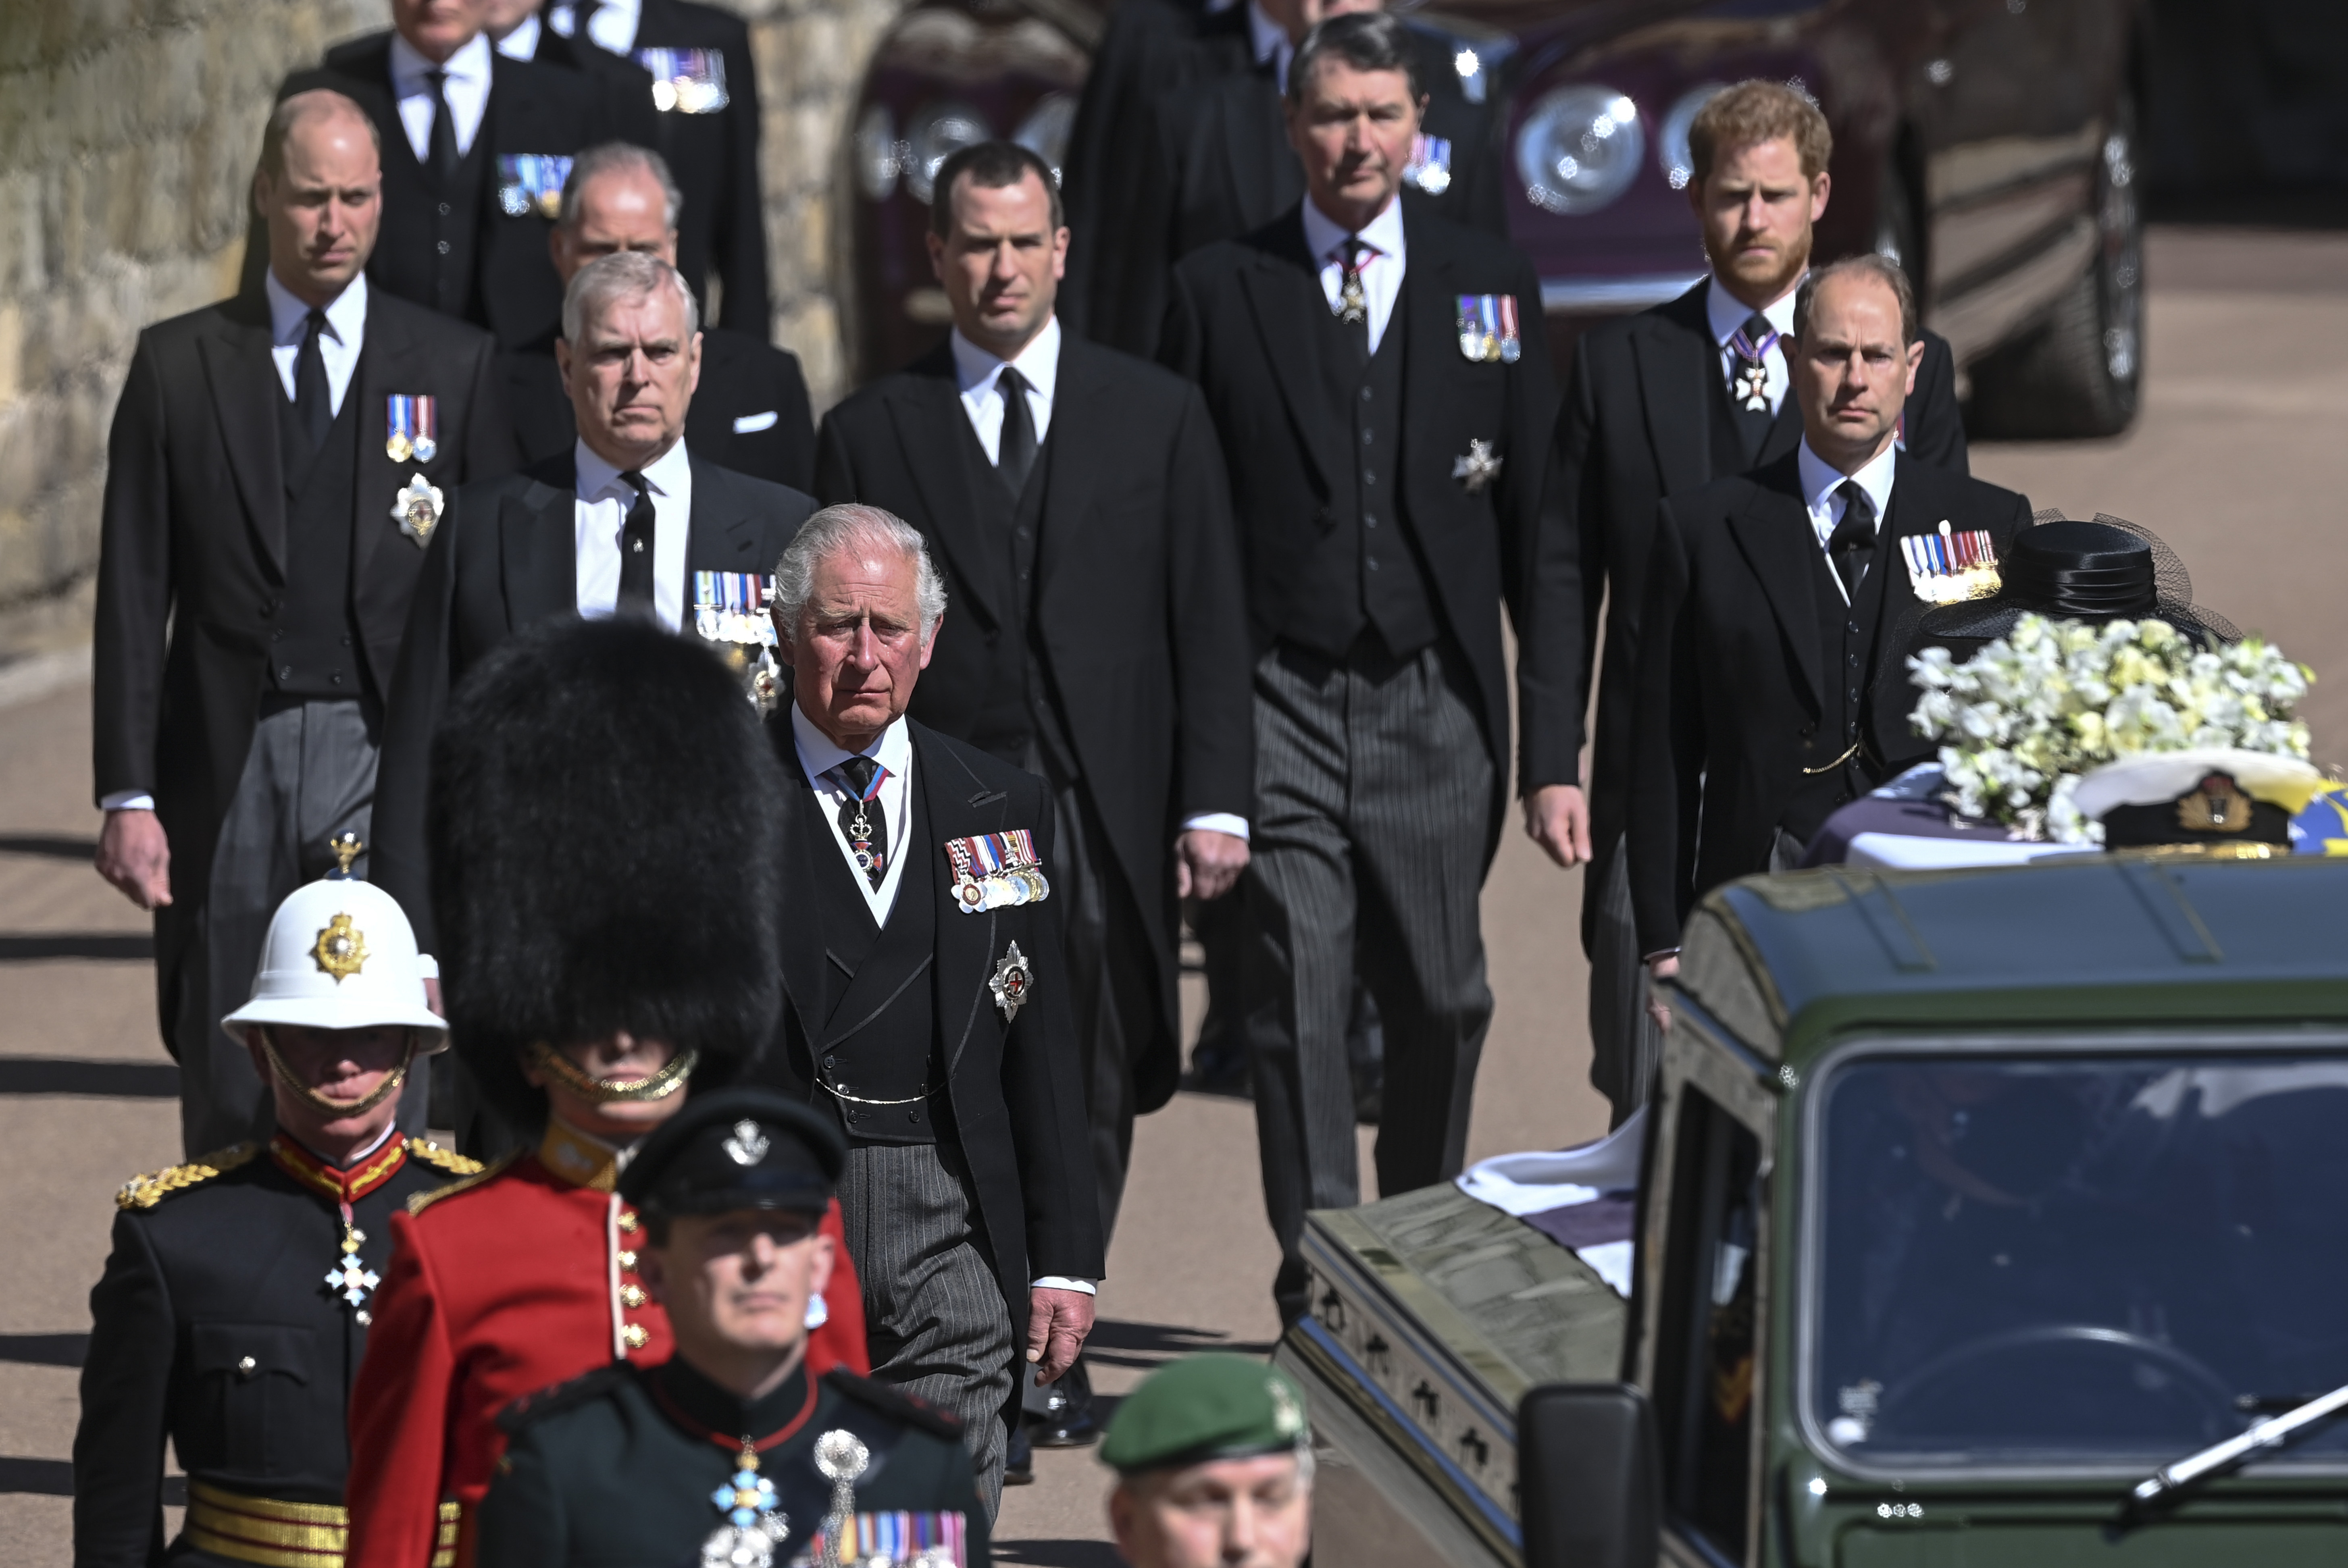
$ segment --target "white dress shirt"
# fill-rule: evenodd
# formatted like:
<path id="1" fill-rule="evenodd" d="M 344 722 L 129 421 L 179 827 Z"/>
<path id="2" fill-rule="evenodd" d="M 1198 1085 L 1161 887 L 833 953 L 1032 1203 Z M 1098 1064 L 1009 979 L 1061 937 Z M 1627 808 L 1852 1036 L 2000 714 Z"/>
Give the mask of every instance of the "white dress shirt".
<path id="1" fill-rule="evenodd" d="M 1302 208 L 1306 250 L 1320 263 L 1319 277 L 1332 313 L 1338 310 L 1342 295 L 1345 241 L 1357 238 L 1371 249 L 1361 264 L 1361 279 L 1368 307 L 1368 341 L 1371 353 L 1376 352 L 1399 296 L 1406 267 L 1405 231 L 1399 194 L 1355 236 L 1323 214 L 1308 197 Z"/>
<path id="2" fill-rule="evenodd" d="M 622 530 L 637 494 L 614 467 L 580 441 L 576 442 L 575 557 L 576 606 L 582 618 L 608 617 L 615 611 L 622 571 Z M 642 471 L 655 507 L 654 604 L 659 621 L 673 632 L 684 622 L 693 477 L 685 444 L 681 439 Z"/>
<path id="3" fill-rule="evenodd" d="M 1709 281 L 1705 302 L 1708 324 L 1718 349 L 1719 373 L 1725 385 L 1729 384 L 1742 358 L 1729 344 L 1752 313 L 1752 308 L 1731 295 L 1715 278 Z M 1789 374 L 1783 343 L 1772 342 L 1762 354 L 1766 370 L 1766 394 L 1772 416 L 1779 410 L 1789 384 Z M 1783 335 L 1791 333 L 1797 286 L 1761 311 L 1773 330 Z"/>
<path id="4" fill-rule="evenodd" d="M 525 62 L 533 61 L 541 36 L 542 26 L 539 13 L 533 11 L 495 45 L 497 53 L 509 58 Z"/>
<path id="5" fill-rule="evenodd" d="M 1890 446 L 1854 475 L 1845 476 L 1814 453 L 1804 437 L 1797 448 L 1797 467 L 1803 497 L 1820 548 L 1824 552 L 1849 504 L 1838 492 L 1847 478 L 1855 480 L 1872 502 L 1879 536 L 1888 514 L 1896 469 L 1897 446 Z M 1839 574 L 1829 571 L 1848 603 L 1849 595 L 1841 586 Z"/>
<path id="6" fill-rule="evenodd" d="M 333 414 L 339 415 L 363 346 L 368 294 L 366 275 L 361 272 L 324 310 L 325 321 L 320 335 L 320 352 L 326 375 Z M 264 289 L 271 313 L 273 337 L 272 357 L 289 402 L 295 397 L 298 358 L 310 308 L 279 282 L 273 268 L 264 272 Z"/>
<path id="7" fill-rule="evenodd" d="M 631 55 L 635 46 L 641 20 L 641 0 L 603 0 L 592 14 L 588 29 L 590 41 L 608 52 L 624 56 Z M 557 32 L 567 37 L 576 36 L 576 8 L 570 5 L 557 5 L 548 8 L 548 24 Z"/>
<path id="8" fill-rule="evenodd" d="M 1027 381 L 1026 400 L 1039 451 L 1049 431 L 1063 331 L 1054 315 L 1012 361 L 1005 362 L 953 330 L 950 341 L 962 404 L 990 464 L 998 462 L 1006 406 L 998 377 L 1007 362 Z"/>
<path id="9" fill-rule="evenodd" d="M 390 73 L 397 110 L 410 147 L 419 163 L 428 161 L 432 129 L 437 106 L 427 72 L 438 69 L 447 72 L 444 92 L 450 109 L 459 157 L 469 154 L 486 115 L 492 75 L 492 50 L 486 35 L 478 35 L 438 67 L 395 31 L 390 41 Z"/>
<path id="10" fill-rule="evenodd" d="M 830 836 L 864 899 L 877 927 L 884 925 L 893 906 L 908 854 L 924 852 L 924 846 L 908 844 L 910 774 L 912 759 L 909 732 L 901 717 L 891 723 L 860 754 L 872 758 L 886 773 L 875 799 L 882 814 L 885 834 L 883 880 L 877 890 L 855 862 L 853 851 L 838 825 L 839 810 L 850 798 L 850 792 L 828 774 L 853 754 L 832 742 L 794 702 L 791 718 L 797 753 Z"/>
<path id="11" fill-rule="evenodd" d="M 1288 69 L 1294 55 L 1294 46 L 1284 28 L 1272 19 L 1257 0 L 1248 0 L 1248 17 L 1252 58 L 1259 67 L 1269 60 L 1273 62 L 1275 86 L 1285 96 Z"/>

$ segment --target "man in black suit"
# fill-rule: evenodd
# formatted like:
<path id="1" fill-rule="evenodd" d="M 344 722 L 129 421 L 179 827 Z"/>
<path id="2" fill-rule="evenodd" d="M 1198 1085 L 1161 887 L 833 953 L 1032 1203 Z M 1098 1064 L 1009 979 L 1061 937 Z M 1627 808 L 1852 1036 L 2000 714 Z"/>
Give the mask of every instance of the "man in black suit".
<path id="1" fill-rule="evenodd" d="M 1790 328 L 1795 293 L 1811 261 L 1813 226 L 1828 206 L 1832 136 L 1824 117 L 1806 97 L 1778 83 L 1755 80 L 1719 92 L 1692 122 L 1690 200 L 1700 222 L 1712 275 L 1670 303 L 1593 327 L 1579 340 L 1559 425 L 1552 493 L 1581 590 L 1565 620 L 1543 629 L 1576 663 L 1570 752 L 1542 765 L 1576 771 L 1603 600 L 1605 641 L 1587 818 L 1530 813 L 1527 829 L 1562 865 L 1586 860 L 1581 930 L 1591 966 L 1591 1081 L 1612 1101 L 1617 1123 L 1643 1103 L 1660 1041 L 1648 1022 L 1623 845 L 1631 795 L 1630 743 L 1645 566 L 1659 501 L 1777 460 L 1793 450 L 1802 432 L 1781 336 Z M 1907 401 L 1902 442 L 1912 459 L 1963 475 L 1967 456 L 1948 343 L 1927 331 L 1915 395 Z"/>
<path id="2" fill-rule="evenodd" d="M 369 264 L 369 281 L 386 292 L 488 328 L 506 350 L 543 343 L 558 329 L 562 293 L 545 247 L 570 157 L 581 148 L 646 118 L 606 81 L 497 55 L 481 29 L 480 0 L 394 0 L 393 28 L 330 48 L 321 67 L 290 76 L 278 96 L 328 87 L 357 101 L 376 125 L 385 149 L 383 238 Z M 249 245 L 248 277 L 257 270 Z"/>
<path id="3" fill-rule="evenodd" d="M 252 191 L 267 240 L 267 267 L 251 292 L 149 328 L 140 336 L 114 420 L 103 508 L 93 697 L 96 789 L 107 815 L 97 861 L 100 874 L 156 917 L 158 997 L 163 1040 L 181 1065 L 183 1139 L 190 1156 L 252 1136 L 269 1118 L 266 1091 L 216 1020 L 246 993 L 271 914 L 288 892 L 334 864 L 327 841 L 346 832 L 369 839 L 382 719 L 408 607 L 446 490 L 512 466 L 489 337 L 370 287 L 363 272 L 377 234 L 381 179 L 376 138 L 356 104 L 324 91 L 288 99 L 272 114 Z"/>
<path id="4" fill-rule="evenodd" d="M 585 0 L 581 4 L 551 4 L 537 18 L 536 58 L 603 77 L 616 60 L 631 84 L 649 83 L 654 124 L 650 137 L 638 134 L 633 119 L 613 126 L 621 138 L 658 149 L 677 173 L 685 196 L 675 261 L 713 323 L 766 343 L 772 336 L 771 301 L 760 168 L 761 113 L 748 27 L 739 15 L 693 0 Z M 721 290 L 715 311 L 707 308 L 708 282 L 714 272 Z"/>
<path id="5" fill-rule="evenodd" d="M 732 471 L 805 491 L 813 484 L 815 437 L 808 395 L 797 356 L 756 336 L 711 326 L 703 330 L 700 376 L 687 416 L 685 440 L 692 453 Z M 675 264 L 682 196 L 666 162 L 657 152 L 626 143 L 607 143 L 583 151 L 572 162 L 562 197 L 562 212 L 550 239 L 555 267 L 565 283 L 589 261 L 624 250 L 649 253 Z M 570 452 L 577 431 L 551 343 L 542 348 L 507 354 L 508 396 L 526 463 Z"/>
<path id="6" fill-rule="evenodd" d="M 1930 753 L 1908 724 L 1914 692 L 1898 670 L 1907 649 L 1898 633 L 1932 573 L 1904 541 L 1922 536 L 1985 536 L 1999 559 L 2031 518 L 2024 497 L 1922 462 L 1896 446 L 1901 411 L 1925 357 L 1912 291 L 1896 265 L 1869 253 L 1818 269 L 1801 284 L 1787 339 L 1791 390 L 1804 428 L 1795 450 L 1753 472 L 1660 502 L 1647 571 L 1632 735 L 1629 851 L 1637 938 L 1655 979 L 1675 973 L 1682 921 L 1696 898 L 1737 876 L 1793 868 L 1828 814 Z"/>
<path id="7" fill-rule="evenodd" d="M 1503 244 L 1427 213 L 1400 189 L 1423 102 L 1407 32 L 1391 15 L 1337 16 L 1309 34 L 1290 70 L 1289 123 L 1310 196 L 1264 230 L 1193 254 L 1176 269 L 1167 359 L 1200 383 L 1224 440 L 1247 560 L 1256 671 L 1257 802 L 1249 903 L 1257 927 L 1247 1008 L 1268 1205 L 1285 1255 L 1274 1294 L 1291 1320 L 1306 1308 L 1299 1240 L 1304 1209 L 1352 1204 L 1358 1191 L 1344 1038 L 1357 966 L 1375 998 L 1385 1034 L 1385 1092 L 1377 1155 L 1381 1192 L 1395 1194 L 1456 1174 L 1463 1157 L 1475 1069 L 1490 1013 L 1477 903 L 1509 792 L 1509 705 L 1498 608 L 1504 600 L 1521 634 L 1545 619 L 1558 585 L 1537 570 L 1542 467 L 1554 406 L 1532 267 Z M 1554 754 L 1560 683 L 1543 644 L 1527 635 L 1518 668 L 1528 758 Z M 1570 787 L 1569 776 L 1526 772 L 1523 787 Z"/>
<path id="8" fill-rule="evenodd" d="M 424 810 L 433 729 L 450 692 L 484 654 L 518 629 L 557 615 L 642 615 L 676 631 L 694 623 L 698 584 L 762 579 L 815 504 L 803 493 L 735 474 L 689 452 L 681 439 L 700 354 L 693 296 L 674 267 L 645 252 L 623 251 L 591 262 L 571 280 L 558 357 L 580 434 L 573 449 L 530 468 L 458 493 L 426 565 L 409 620 L 386 725 L 375 876 L 408 910 L 428 951 L 434 943 L 424 850 Z"/>
<path id="9" fill-rule="evenodd" d="M 793 701 L 767 724 L 786 772 L 786 896 L 781 913 L 787 1006 L 781 1040 L 752 1073 L 837 1118 L 850 1144 L 839 1191 L 848 1242 L 862 1287 L 872 1374 L 960 1417 L 990 1513 L 1000 1500 L 1008 1417 L 1015 1417 L 1021 1348 L 1045 1383 L 1068 1369 L 1090 1329 L 1104 1252 L 1088 1152 L 1058 912 L 1068 893 L 1054 856 L 1056 805 L 1045 782 L 905 717 L 946 609 L 946 589 L 918 530 L 878 507 L 846 504 L 811 518 L 777 564 L 773 618 L 792 677 Z"/>

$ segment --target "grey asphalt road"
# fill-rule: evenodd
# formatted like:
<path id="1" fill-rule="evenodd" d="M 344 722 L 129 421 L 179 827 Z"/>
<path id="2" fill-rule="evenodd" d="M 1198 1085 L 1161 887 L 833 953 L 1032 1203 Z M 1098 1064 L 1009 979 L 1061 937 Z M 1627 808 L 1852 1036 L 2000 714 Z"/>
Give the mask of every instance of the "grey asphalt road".
<path id="1" fill-rule="evenodd" d="M 73 682 L 0 709 L 0 1254 L 12 1264 L 0 1319 L 0 1556 L 28 1568 L 69 1563 L 68 1464 L 88 1289 L 103 1262 L 113 1190 L 128 1176 L 178 1158 L 170 1067 L 155 1035 L 145 920 L 97 880 L 88 863 L 98 820 L 89 803 L 87 684 Z M 2348 236 L 2164 228 L 2150 241 L 2149 393 L 2137 428 L 2117 441 L 1976 447 L 1975 473 L 2079 518 L 2108 511 L 2156 528 L 2191 567 L 2198 600 L 2275 641 L 2322 675 L 2308 709 L 2322 762 L 2348 764 L 2348 625 L 2333 599 L 2343 561 L 2338 498 L 2348 476 Z M 1246 1103 L 1187 1094 L 1138 1128 L 1134 1173 L 1102 1293 L 1094 1356 L 1097 1389 L 1111 1399 L 1166 1358 L 1200 1348 L 1266 1350 L 1278 1328 L 1267 1290 L 1275 1257 L 1262 1217 L 1251 1112 Z M 1578 1143 L 1604 1131 L 1606 1107 L 1588 1087 L 1578 875 L 1556 870 L 1512 828 L 1484 897 L 1497 1015 L 1478 1088 L 1470 1156 Z M 1109 1568 L 1102 1501 L 1108 1480 L 1088 1450 L 1039 1454 L 1037 1485 L 1009 1491 L 996 1534 L 1002 1561 L 1041 1568 Z"/>

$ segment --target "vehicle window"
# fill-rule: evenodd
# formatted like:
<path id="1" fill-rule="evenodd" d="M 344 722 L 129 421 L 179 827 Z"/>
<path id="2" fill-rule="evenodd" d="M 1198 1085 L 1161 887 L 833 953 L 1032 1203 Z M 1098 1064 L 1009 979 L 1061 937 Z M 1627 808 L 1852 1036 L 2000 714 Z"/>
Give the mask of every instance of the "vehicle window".
<path id="1" fill-rule="evenodd" d="M 1692 1085 L 1682 1090 L 1673 1153 L 1673 1171 L 1657 1340 L 1657 1410 L 1662 1421 L 1667 1505 L 1677 1524 L 1704 1537 L 1716 1551 L 1739 1563 L 1746 1555 L 1756 1366 L 1755 1255 L 1760 1210 L 1758 1142 L 1751 1132 Z"/>
<path id="2" fill-rule="evenodd" d="M 1821 1156 L 1809 1166 L 1824 1218 L 1813 1275 L 1808 1400 L 1817 1428 L 1856 1459 L 1921 1463 L 2163 1463 L 2348 1380 L 2348 1056 L 2242 1057 L 2072 1060 L 1880 1057 L 1845 1063 L 1821 1087 Z M 2348 1425 L 2337 1424 L 2269 1463 L 2348 1459 Z"/>

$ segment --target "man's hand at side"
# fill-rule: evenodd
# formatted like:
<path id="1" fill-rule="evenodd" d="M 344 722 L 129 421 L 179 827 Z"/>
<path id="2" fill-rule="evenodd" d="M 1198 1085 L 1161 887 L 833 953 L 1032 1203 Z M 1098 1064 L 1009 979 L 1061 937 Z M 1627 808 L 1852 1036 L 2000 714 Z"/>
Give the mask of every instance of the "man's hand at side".
<path id="1" fill-rule="evenodd" d="M 1094 1323 L 1096 1296 L 1081 1291 L 1038 1286 L 1030 1290 L 1030 1316 L 1027 1332 L 1027 1360 L 1035 1364 L 1037 1384 L 1049 1384 L 1066 1371 L 1074 1363 Z"/>
<path id="2" fill-rule="evenodd" d="M 1212 900 L 1230 891 L 1250 861 L 1249 841 L 1234 835 L 1202 828 L 1187 830 L 1179 835 L 1176 847 L 1177 897 Z"/>
<path id="3" fill-rule="evenodd" d="M 1647 964 L 1651 982 L 1645 1005 L 1659 1031 L 1668 1032 L 1672 1020 L 1668 1006 L 1653 988 L 1654 984 L 1673 978 L 1680 968 L 1679 951 L 1675 950 L 1649 958 Z"/>
<path id="4" fill-rule="evenodd" d="M 166 833 L 152 809 L 121 809 L 107 812 L 94 864 L 100 875 L 142 909 L 150 910 L 172 903 L 170 884 L 170 850 Z"/>
<path id="5" fill-rule="evenodd" d="M 1552 784 L 1536 787 L 1524 800 L 1526 831 L 1560 866 L 1570 867 L 1588 862 L 1591 857 L 1589 806 L 1583 791 L 1575 784 Z"/>

